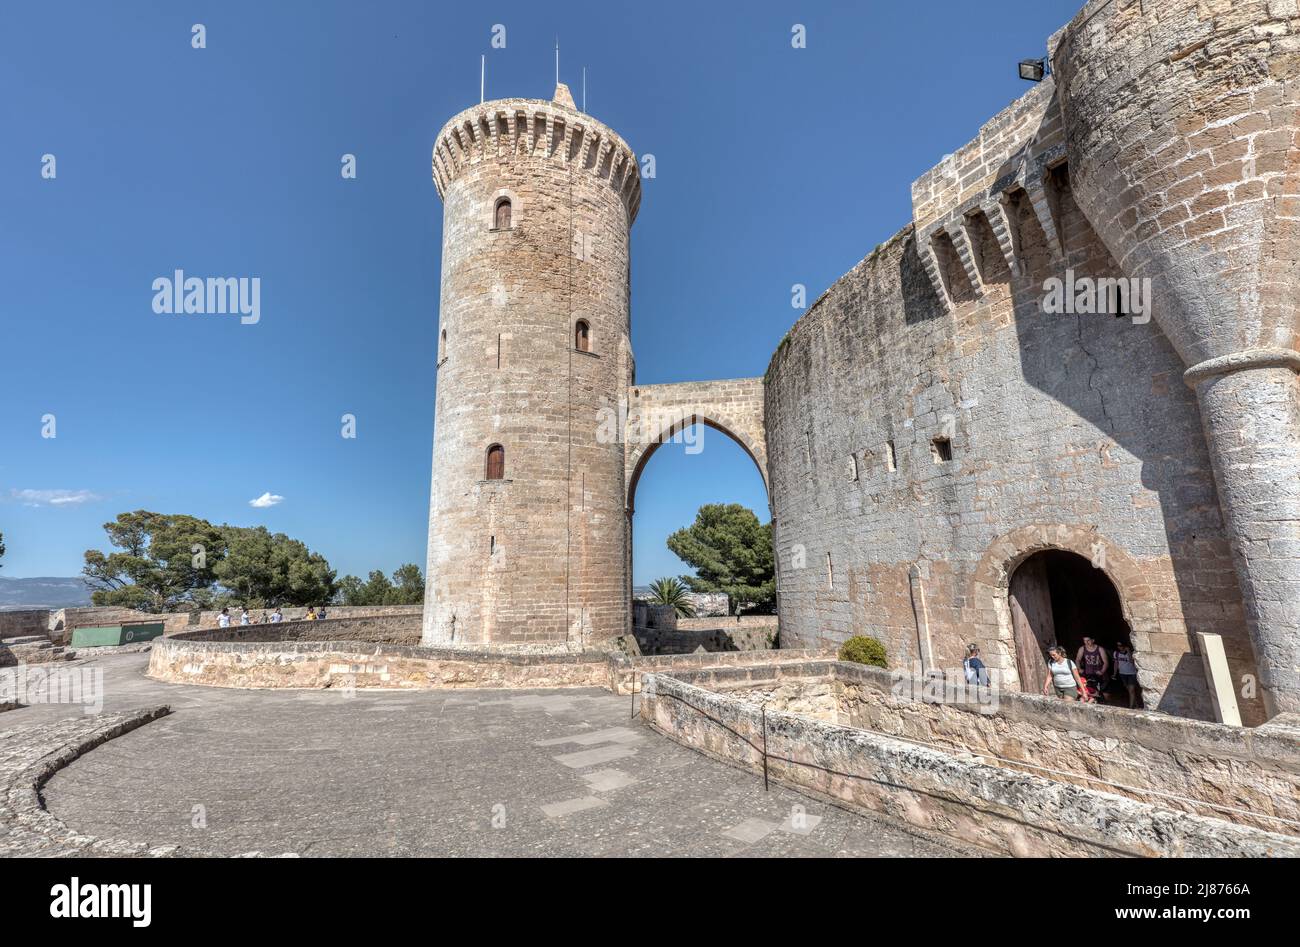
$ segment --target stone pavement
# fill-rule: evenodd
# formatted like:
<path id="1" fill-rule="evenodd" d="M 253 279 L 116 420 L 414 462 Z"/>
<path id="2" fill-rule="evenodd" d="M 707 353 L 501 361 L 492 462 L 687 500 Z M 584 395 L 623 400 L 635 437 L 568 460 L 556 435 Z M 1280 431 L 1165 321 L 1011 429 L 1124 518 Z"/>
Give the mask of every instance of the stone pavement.
<path id="1" fill-rule="evenodd" d="M 75 832 L 153 849 L 221 854 L 390 855 L 940 856 L 971 853 L 880 819 L 860 816 L 781 788 L 764 793 L 760 778 L 706 758 L 657 735 L 631 717 L 632 699 L 593 689 L 534 691 L 481 690 L 404 692 L 252 691 L 162 684 L 143 677 L 148 655 L 116 655 L 94 660 L 105 671 L 105 714 L 168 704 L 174 712 L 97 746 L 55 774 L 43 790 L 48 812 Z M 86 728 L 85 718 L 74 705 L 35 705 L 0 714 L 0 768 L 13 761 L 16 747 L 35 744 L 58 728 Z"/>

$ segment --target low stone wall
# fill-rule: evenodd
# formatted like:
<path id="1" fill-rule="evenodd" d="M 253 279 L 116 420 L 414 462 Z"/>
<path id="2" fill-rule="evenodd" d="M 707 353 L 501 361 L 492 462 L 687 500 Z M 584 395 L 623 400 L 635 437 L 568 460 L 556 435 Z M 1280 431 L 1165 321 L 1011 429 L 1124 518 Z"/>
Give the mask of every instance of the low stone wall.
<path id="1" fill-rule="evenodd" d="M 728 690 L 776 710 L 790 711 L 831 723 L 918 741 L 944 750 L 986 755 L 1000 766 L 1165 806 L 1287 834 L 1300 834 L 1300 739 L 1286 715 L 1258 728 L 1239 728 L 1153 713 L 1102 707 L 1013 692 L 948 695 L 941 702 L 933 700 L 923 681 L 856 664 L 829 661 L 802 665 L 802 680 L 788 675 L 776 685 L 721 675 L 681 675 L 682 679 L 700 686 Z"/>
<path id="2" fill-rule="evenodd" d="M 422 615 L 423 605 L 363 606 L 325 605 L 328 620 L 351 618 L 384 617 L 415 617 L 418 621 Z M 220 609 L 197 612 L 197 618 L 189 618 L 193 613 L 187 613 L 186 617 L 192 627 L 205 628 L 219 627 Z M 282 607 L 281 612 L 286 622 L 304 620 L 309 607 Z M 249 609 L 251 621 L 261 623 L 272 615 L 274 608 Z M 239 621 L 241 610 L 238 606 L 228 609 L 233 621 Z"/>
<path id="3" fill-rule="evenodd" d="M 35 635 L 46 635 L 49 625 L 49 610 L 43 609 L 28 610 L 0 611 L 0 639 L 15 637 L 23 637 Z"/>
<path id="4" fill-rule="evenodd" d="M 610 655 L 611 675 L 610 689 L 619 694 L 640 693 L 645 675 L 668 673 L 676 675 L 689 675 L 694 679 L 713 681 L 724 680 L 747 683 L 754 686 L 786 677 L 805 678 L 809 675 L 808 667 L 825 666 L 825 653 L 809 650 L 792 650 L 773 653 L 763 651 L 704 653 L 681 655 L 653 655 L 630 658 L 622 655 Z"/>
<path id="5" fill-rule="evenodd" d="M 418 640 L 420 624 L 398 617 L 333 620 L 188 632 L 154 641 L 148 672 L 155 679 L 184 683 L 253 688 L 384 688 L 507 687 L 512 688 L 601 687 L 622 695 L 637 693 L 644 674 L 666 671 L 696 672 L 704 669 L 762 667 L 764 671 L 748 680 L 766 680 L 774 667 L 824 660 L 824 654 L 808 651 L 782 652 L 780 664 L 767 652 L 735 652 L 633 657 L 615 652 L 537 653 L 436 648 L 373 639 L 383 626 L 398 627 Z"/>
<path id="6" fill-rule="evenodd" d="M 418 612 L 414 614 L 397 614 L 362 617 L 342 617 L 311 621 L 302 620 L 211 629 L 187 630 L 170 636 L 179 639 L 218 641 L 358 641 L 415 645 L 419 643 L 421 630 L 421 616 Z"/>
<path id="7" fill-rule="evenodd" d="M 777 646 L 777 628 L 774 624 L 769 626 L 757 627 L 719 628 L 668 632 L 639 628 L 635 628 L 635 638 L 642 654 L 688 654 L 701 649 L 710 652 L 770 650 Z"/>
<path id="8" fill-rule="evenodd" d="M 1019 856 L 1190 856 L 1227 857 L 1300 856 L 1300 839 L 1181 812 L 985 764 L 974 759 L 783 711 L 767 710 L 734 694 L 712 692 L 661 673 L 646 678 L 641 701 L 641 719 L 667 736 L 712 757 L 761 774 L 765 761 L 771 779 L 852 809 L 882 813 L 924 830 L 1001 854 Z M 753 679 L 760 669 L 746 669 Z"/>
<path id="9" fill-rule="evenodd" d="M 152 650 L 148 674 L 156 679 L 182 683 L 255 688 L 381 688 L 606 687 L 610 678 L 609 663 L 605 655 L 476 655 L 470 652 L 395 644 L 360 646 L 360 642 L 215 640 L 211 638 L 178 637 L 159 641 Z"/>
<path id="10" fill-rule="evenodd" d="M 776 629 L 778 625 L 777 615 L 764 614 L 761 615 L 721 616 L 715 617 L 699 616 L 692 618 L 678 618 L 677 623 L 678 630 L 698 631 L 720 629 L 724 630 L 749 629 Z"/>

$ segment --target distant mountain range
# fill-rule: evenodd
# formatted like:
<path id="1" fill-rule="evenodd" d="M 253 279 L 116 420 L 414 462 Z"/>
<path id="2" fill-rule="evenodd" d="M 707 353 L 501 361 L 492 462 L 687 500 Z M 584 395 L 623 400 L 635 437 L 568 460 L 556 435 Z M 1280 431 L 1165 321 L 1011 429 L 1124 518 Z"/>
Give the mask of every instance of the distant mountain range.
<path id="1" fill-rule="evenodd" d="M 10 578 L 0 577 L 0 610 L 33 609 L 47 608 L 52 609 L 87 606 L 91 605 L 90 590 L 81 577 L 50 577 Z"/>

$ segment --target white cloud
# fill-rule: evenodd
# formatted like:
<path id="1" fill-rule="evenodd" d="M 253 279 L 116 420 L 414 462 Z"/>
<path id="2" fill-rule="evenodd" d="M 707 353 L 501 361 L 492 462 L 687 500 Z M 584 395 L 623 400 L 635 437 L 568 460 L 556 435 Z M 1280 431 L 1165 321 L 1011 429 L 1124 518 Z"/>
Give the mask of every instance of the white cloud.
<path id="1" fill-rule="evenodd" d="M 11 498 L 27 506 L 37 507 L 42 506 L 58 506 L 77 505 L 88 502 L 99 501 L 101 497 L 88 490 L 40 489 L 11 489 Z"/>
<path id="2" fill-rule="evenodd" d="M 255 508 L 267 508 L 278 504 L 284 500 L 283 496 L 273 494 L 269 492 L 266 492 L 259 497 L 249 501 L 249 505 Z"/>

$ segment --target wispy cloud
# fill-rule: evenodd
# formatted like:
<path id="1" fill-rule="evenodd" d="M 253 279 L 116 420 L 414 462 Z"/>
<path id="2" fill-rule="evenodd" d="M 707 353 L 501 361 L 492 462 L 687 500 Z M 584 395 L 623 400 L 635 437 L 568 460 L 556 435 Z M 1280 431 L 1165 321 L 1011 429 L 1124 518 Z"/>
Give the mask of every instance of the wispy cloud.
<path id="1" fill-rule="evenodd" d="M 259 497 L 249 501 L 249 505 L 255 508 L 267 508 L 278 504 L 285 499 L 283 496 L 273 494 L 269 492 L 266 492 Z"/>
<path id="2" fill-rule="evenodd" d="M 62 506 L 77 505 L 102 499 L 99 495 L 87 490 L 41 489 L 11 489 L 11 498 L 27 506 L 37 507 L 44 506 Z"/>

